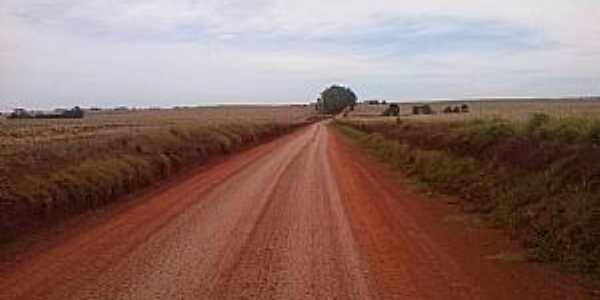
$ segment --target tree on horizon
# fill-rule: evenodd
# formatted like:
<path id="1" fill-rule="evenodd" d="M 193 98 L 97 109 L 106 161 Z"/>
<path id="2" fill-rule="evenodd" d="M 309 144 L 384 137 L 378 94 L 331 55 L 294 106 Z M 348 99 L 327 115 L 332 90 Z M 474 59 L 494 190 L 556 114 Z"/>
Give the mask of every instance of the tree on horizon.
<path id="1" fill-rule="evenodd" d="M 357 98 L 356 94 L 349 87 L 345 87 L 340 85 L 333 85 L 329 87 L 322 92 L 317 104 L 317 109 L 322 113 L 333 114 L 337 114 L 342 112 L 348 106 L 352 107 L 356 104 Z"/>

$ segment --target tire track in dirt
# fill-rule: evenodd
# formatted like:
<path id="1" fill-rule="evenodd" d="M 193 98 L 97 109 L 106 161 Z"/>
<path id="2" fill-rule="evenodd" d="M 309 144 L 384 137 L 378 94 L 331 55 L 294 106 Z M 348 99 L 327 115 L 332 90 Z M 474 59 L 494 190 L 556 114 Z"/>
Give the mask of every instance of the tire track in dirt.
<path id="1" fill-rule="evenodd" d="M 137 298 L 142 299 L 163 298 L 205 298 L 215 283 L 237 258 L 244 242 L 267 205 L 267 197 L 276 186 L 282 174 L 294 159 L 307 145 L 304 137 L 292 141 L 279 150 L 252 162 L 250 166 L 226 179 L 209 193 L 201 196 L 199 203 L 180 215 L 178 219 L 153 238 L 145 242 L 145 246 L 138 251 L 129 254 L 126 261 L 108 272 L 109 275 L 99 278 L 98 282 L 108 282 L 110 287 L 99 290 L 93 284 L 88 290 L 85 298 L 105 298 L 108 290 L 111 299 L 126 299 Z M 113 274 L 120 274 L 121 280 L 128 283 L 124 286 L 115 287 L 111 284 L 115 279 Z M 149 264 L 139 258 L 145 258 L 153 263 Z"/>
<path id="2" fill-rule="evenodd" d="M 277 187 L 269 197 L 270 204 L 258 221 L 236 264 L 218 290 L 211 295 L 212 299 L 242 298 L 263 299 L 318 299 L 329 298 L 333 295 L 347 299 L 365 299 L 369 297 L 367 288 L 363 276 L 352 276 L 361 273 L 358 259 L 353 248 L 353 240 L 343 211 L 334 209 L 333 206 L 340 207 L 337 189 L 325 186 L 329 180 L 331 174 L 326 157 L 326 134 L 319 132 L 306 151 L 299 155 L 283 175 Z M 325 130 L 322 126 L 319 131 Z"/>
<path id="3" fill-rule="evenodd" d="M 416 299 L 433 299 L 435 295 L 449 299 L 482 299 L 476 290 L 476 286 L 470 284 L 469 280 L 456 264 L 441 253 L 431 250 L 436 247 L 430 243 L 427 235 L 421 233 L 412 216 L 401 210 L 395 210 L 394 207 L 386 206 L 392 196 L 376 181 L 377 177 L 372 177 L 355 161 L 336 156 L 337 152 L 331 154 L 334 161 L 340 159 L 336 165 L 338 174 L 353 174 L 353 176 L 340 176 L 340 185 L 344 186 L 342 197 L 355 226 L 355 235 L 362 243 L 362 250 L 374 270 L 375 276 L 375 289 L 379 291 L 385 291 L 388 296 L 393 297 Z"/>

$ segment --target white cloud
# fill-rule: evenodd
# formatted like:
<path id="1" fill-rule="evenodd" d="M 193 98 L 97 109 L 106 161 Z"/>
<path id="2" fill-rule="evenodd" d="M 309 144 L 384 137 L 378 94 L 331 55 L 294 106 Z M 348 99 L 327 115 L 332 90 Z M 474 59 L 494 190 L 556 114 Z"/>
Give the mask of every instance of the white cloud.
<path id="1" fill-rule="evenodd" d="M 600 64 L 600 2 L 589 0 L 555 1 L 401 1 L 383 0 L 361 1 L 279 1 L 275 0 L 235 1 L 212 0 L 148 1 L 2 0 L 0 7 L 0 110 L 17 105 L 47 107 L 79 104 L 130 105 L 159 105 L 229 101 L 273 102 L 306 101 L 327 83 L 335 81 L 351 84 L 364 97 L 380 96 L 385 98 L 486 96 L 500 94 L 520 96 L 529 95 L 550 96 L 572 94 L 600 93 L 600 73 L 596 66 Z M 397 40 L 394 25 L 409 33 Z M 368 44 L 376 39 L 381 45 L 377 46 Z"/>

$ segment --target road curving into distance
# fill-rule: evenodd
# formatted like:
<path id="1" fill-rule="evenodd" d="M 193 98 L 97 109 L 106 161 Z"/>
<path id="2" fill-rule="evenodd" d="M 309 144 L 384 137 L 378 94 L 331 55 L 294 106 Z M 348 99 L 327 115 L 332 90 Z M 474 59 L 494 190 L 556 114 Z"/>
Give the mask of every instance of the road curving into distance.
<path id="1" fill-rule="evenodd" d="M 575 281 L 536 265 L 489 258 L 501 251 L 515 247 L 500 234 L 484 228 L 459 222 L 450 222 L 448 216 L 458 212 L 444 203 L 431 201 L 412 191 L 408 183 L 394 179 L 394 174 L 341 143 L 340 138 L 322 122 L 276 140 L 236 155 L 159 189 L 138 196 L 127 205 L 101 212 L 101 216 L 79 221 L 37 247 L 29 247 L 20 254 L 4 255 L 0 267 L 0 299 L 540 299 L 582 298 L 584 294 Z"/>

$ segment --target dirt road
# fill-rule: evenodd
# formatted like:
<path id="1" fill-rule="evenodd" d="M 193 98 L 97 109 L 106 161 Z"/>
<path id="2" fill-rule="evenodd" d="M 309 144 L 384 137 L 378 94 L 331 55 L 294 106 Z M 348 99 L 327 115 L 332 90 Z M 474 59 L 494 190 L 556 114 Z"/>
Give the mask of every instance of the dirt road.
<path id="1" fill-rule="evenodd" d="M 502 251 L 515 249 L 513 244 L 498 233 L 479 226 L 447 220 L 457 211 L 442 203 L 428 200 L 412 192 L 408 185 L 391 177 L 396 176 L 345 145 L 324 124 L 317 124 L 293 134 L 244 152 L 155 191 L 140 196 L 126 205 L 109 210 L 92 219 L 78 221 L 40 246 L 34 246 L 19 255 L 7 256 L 0 266 L 0 299 L 370 299 L 561 299 L 582 297 L 575 281 L 533 265 L 488 258 Z"/>

